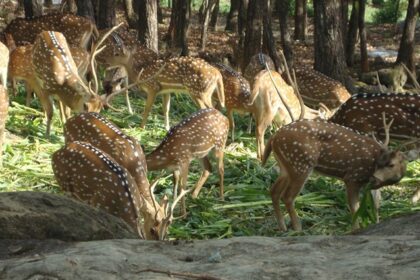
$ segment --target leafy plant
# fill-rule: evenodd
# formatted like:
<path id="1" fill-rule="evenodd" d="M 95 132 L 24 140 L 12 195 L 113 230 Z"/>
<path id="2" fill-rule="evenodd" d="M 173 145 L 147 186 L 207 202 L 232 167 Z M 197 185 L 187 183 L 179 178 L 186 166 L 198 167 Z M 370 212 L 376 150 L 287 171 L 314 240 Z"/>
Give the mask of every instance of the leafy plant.
<path id="1" fill-rule="evenodd" d="M 376 11 L 373 15 L 373 19 L 374 23 L 396 23 L 398 20 L 402 15 L 402 7 L 400 4 L 401 0 L 386 0 L 384 3 L 382 8 Z"/>

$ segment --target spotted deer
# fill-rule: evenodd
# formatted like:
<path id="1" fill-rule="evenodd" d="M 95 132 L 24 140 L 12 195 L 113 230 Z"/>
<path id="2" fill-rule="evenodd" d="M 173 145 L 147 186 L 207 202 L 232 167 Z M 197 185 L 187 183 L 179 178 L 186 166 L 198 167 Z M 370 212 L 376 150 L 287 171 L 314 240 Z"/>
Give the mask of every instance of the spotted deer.
<path id="1" fill-rule="evenodd" d="M 5 128 L 6 121 L 7 117 L 9 102 L 7 90 L 1 83 L 0 86 L 0 166 L 2 166 L 2 162 L 3 144 Z"/>
<path id="2" fill-rule="evenodd" d="M 313 69 L 305 66 L 300 66 L 295 69 L 296 73 L 296 78 L 300 93 L 305 103 L 306 104 L 312 107 L 318 107 L 320 103 L 325 104 L 330 110 L 334 110 L 350 98 L 350 94 L 344 86 L 339 82 Z"/>
<path id="3" fill-rule="evenodd" d="M 111 48 L 104 50 L 98 57 L 99 62 L 111 66 L 123 66 L 127 72 L 130 85 L 110 95 L 110 99 L 117 94 L 123 92 L 135 85 L 141 90 L 146 93 L 147 98 L 142 120 L 141 127 L 145 127 L 149 113 L 157 95 L 163 95 L 163 108 L 165 119 L 165 126 L 168 130 L 170 126 L 169 123 L 170 93 L 188 93 L 197 104 L 199 108 L 213 108 L 212 99 L 213 92 L 216 91 L 222 106 L 224 106 L 224 96 L 223 79 L 219 71 L 205 61 L 199 58 L 187 57 L 173 57 L 162 59 L 157 59 L 157 54 L 153 54 L 138 45 L 134 47 L 126 46 L 122 38 L 115 40 L 115 37 L 110 38 L 106 41 L 110 42 Z M 141 78 L 147 80 L 147 82 L 138 83 L 139 73 L 141 73 Z M 148 61 L 143 58 L 149 57 Z"/>
<path id="4" fill-rule="evenodd" d="M 390 130 L 390 140 L 400 140 L 404 141 L 416 139 L 420 139 L 420 94 L 384 93 L 377 93 L 375 94 L 358 94 L 354 95 L 343 104 L 339 108 L 336 112 L 330 119 L 330 121 L 356 130 L 361 133 L 369 135 L 373 133 L 377 135 L 384 135 L 384 130 L 381 116 L 384 112 L 389 118 L 393 118 L 394 122 Z"/>
<path id="5" fill-rule="evenodd" d="M 119 164 L 114 158 L 105 152 L 86 142 L 75 141 L 66 144 L 66 146 L 55 152 L 52 157 L 52 164 L 55 177 L 62 188 L 74 197 L 87 203 L 95 207 L 101 208 L 112 214 L 121 218 L 138 231 L 140 237 L 146 239 L 162 240 L 166 237 L 168 227 L 172 221 L 174 207 L 186 192 L 182 192 L 178 198 L 174 201 L 170 208 L 167 197 L 162 198 L 160 205 L 156 202 L 153 192 L 154 184 L 149 189 L 147 185 L 138 186 L 131 174 L 124 166 Z"/>
<path id="6" fill-rule="evenodd" d="M 34 44 L 38 34 L 47 30 L 53 30 L 57 32 L 63 33 L 67 41 L 70 46 L 76 46 L 87 49 L 92 37 L 98 37 L 98 32 L 95 25 L 88 19 L 83 17 L 69 14 L 51 14 L 29 19 L 21 18 L 16 18 L 5 28 L 4 33 L 11 34 L 15 41 L 17 46 L 21 46 L 27 44 Z"/>
<path id="7" fill-rule="evenodd" d="M 174 172 L 175 189 L 179 186 L 181 190 L 185 189 L 188 175 L 190 162 L 194 159 L 200 159 L 203 169 L 200 179 L 195 185 L 192 197 L 196 198 L 211 172 L 211 165 L 207 154 L 213 149 L 218 160 L 218 165 L 220 180 L 220 198 L 224 198 L 224 166 L 223 161 L 224 149 L 228 134 L 229 126 L 227 118 L 221 114 L 218 110 L 210 108 L 208 109 L 201 109 L 171 128 L 163 140 L 156 149 L 146 156 L 147 167 L 149 171 L 167 169 Z M 186 215 L 185 198 L 182 201 L 182 213 Z"/>
<path id="8" fill-rule="evenodd" d="M 272 136 L 268 142 L 264 152 L 262 163 L 265 164 L 272 150 L 281 170 L 281 175 L 271 187 L 271 196 L 275 214 L 280 230 L 285 231 L 286 227 L 283 215 L 280 210 L 279 204 L 280 198 L 284 203 L 290 217 L 293 230 L 300 231 L 302 227 L 294 207 L 295 198 L 299 193 L 313 170 L 325 175 L 340 178 L 346 185 L 348 203 L 352 214 L 356 212 L 359 206 L 359 193 L 362 187 L 370 183 L 371 189 L 377 189 L 383 186 L 399 182 L 405 173 L 406 167 L 406 156 L 400 151 L 390 151 L 387 146 L 389 141 L 389 128 L 392 123 L 386 124 L 385 115 L 383 119 L 386 133 L 386 139 L 383 144 L 370 137 L 359 134 L 348 128 L 330 122 L 318 120 L 301 120 L 290 124 L 279 129 L 276 134 Z M 358 223 L 354 222 L 353 227 L 358 229 Z"/>
<path id="9" fill-rule="evenodd" d="M 0 80 L 1 84 L 5 87 L 7 87 L 7 78 L 8 72 L 9 54 L 9 50 L 4 44 L 0 42 Z"/>
<path id="10" fill-rule="evenodd" d="M 251 57 L 250 61 L 246 67 L 244 72 L 244 76 L 246 80 L 250 83 L 251 87 L 258 73 L 263 70 L 267 70 L 276 71 L 275 65 L 273 61 L 270 56 L 260 52 L 260 53 L 257 54 Z"/>

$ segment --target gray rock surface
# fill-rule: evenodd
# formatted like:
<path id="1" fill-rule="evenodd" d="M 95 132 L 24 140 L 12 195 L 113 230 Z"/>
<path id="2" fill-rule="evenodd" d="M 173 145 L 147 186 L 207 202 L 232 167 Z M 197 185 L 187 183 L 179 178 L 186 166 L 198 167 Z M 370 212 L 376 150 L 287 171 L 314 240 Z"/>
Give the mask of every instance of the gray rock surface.
<path id="1" fill-rule="evenodd" d="M 0 194 L 0 239 L 58 239 L 66 241 L 78 241 L 97 240 L 119 238 L 137 238 L 136 234 L 124 221 L 101 210 L 95 209 L 85 204 L 62 195 L 58 195 L 40 192 L 6 192 Z"/>
<path id="2" fill-rule="evenodd" d="M 384 236 L 401 235 L 413 235 L 420 239 L 420 212 L 416 212 L 416 213 L 405 215 L 390 219 L 384 220 L 377 224 L 372 225 L 367 228 L 360 231 L 354 234 L 363 235 L 380 235 Z"/>

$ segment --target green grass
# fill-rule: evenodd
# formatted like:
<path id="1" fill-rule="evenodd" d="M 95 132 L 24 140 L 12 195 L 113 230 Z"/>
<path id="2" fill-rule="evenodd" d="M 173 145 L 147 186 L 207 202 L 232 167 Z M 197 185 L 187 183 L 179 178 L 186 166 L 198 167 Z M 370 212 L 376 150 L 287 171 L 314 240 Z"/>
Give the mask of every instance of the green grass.
<path id="1" fill-rule="evenodd" d="M 249 117 L 236 115 L 236 142 L 228 144 L 225 157 L 225 201 L 219 199 L 217 168 L 213 160 L 212 164 L 215 171 L 209 178 L 197 199 L 187 198 L 188 218 L 175 220 L 170 230 L 170 238 L 192 239 L 225 238 L 225 237 L 259 235 L 270 236 L 330 234 L 344 234 L 351 230 L 351 220 L 346 201 L 344 187 L 341 181 L 317 175 L 311 177 L 296 202 L 296 207 L 302 222 L 304 231 L 300 233 L 293 232 L 279 233 L 273 215 L 269 188 L 277 177 L 274 158 L 270 158 L 266 166 L 262 167 L 256 157 L 256 145 L 254 136 L 245 133 Z M 54 118 L 51 140 L 44 139 L 45 124 L 37 102 L 33 102 L 34 109 L 23 106 L 24 102 L 22 94 L 16 98 L 11 97 L 12 101 L 6 128 L 19 138 L 6 141 L 5 150 L 3 159 L 4 165 L 1 170 L 0 191 L 18 191 L 29 190 L 62 193 L 53 175 L 50 161 L 52 153 L 63 145 L 62 129 L 57 112 Z M 137 96 L 132 99 L 135 115 L 124 112 L 105 111 L 103 114 L 121 127 L 124 132 L 137 138 L 145 147 L 146 153 L 154 149 L 167 132 L 164 130 L 160 99 L 155 105 L 145 130 L 139 129 L 144 102 L 143 98 Z M 395 215 L 419 210 L 420 204 L 412 205 L 409 201 L 410 196 L 420 184 L 420 162 L 414 162 L 409 165 L 407 175 L 398 186 L 384 188 L 380 214 L 382 219 Z M 182 95 L 172 97 L 171 116 L 171 124 L 175 124 L 182 118 L 196 110 L 189 97 Z M 171 195 L 172 187 L 172 176 L 167 171 L 160 181 L 156 191 L 158 196 L 165 194 Z M 188 180 L 188 186 L 192 187 L 200 176 L 200 165 L 194 160 Z M 114 105 L 126 109 L 122 96 L 115 100 Z M 162 176 L 162 172 L 150 172 L 149 180 Z"/>

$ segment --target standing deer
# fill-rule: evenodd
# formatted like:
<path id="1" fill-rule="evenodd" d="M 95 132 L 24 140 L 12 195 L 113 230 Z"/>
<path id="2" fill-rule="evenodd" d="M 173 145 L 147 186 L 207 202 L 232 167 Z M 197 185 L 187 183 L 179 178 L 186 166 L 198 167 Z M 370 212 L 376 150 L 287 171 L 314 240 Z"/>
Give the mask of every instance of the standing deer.
<path id="1" fill-rule="evenodd" d="M 392 123 L 386 124 L 385 116 L 383 116 L 386 137 L 386 141 L 382 144 L 367 136 L 360 135 L 349 129 L 326 121 L 301 120 L 280 128 L 274 136 L 268 141 L 263 157 L 262 163 L 265 164 L 272 150 L 281 170 L 281 175 L 271 187 L 271 195 L 276 218 L 281 232 L 286 230 L 285 222 L 279 206 L 280 198 L 284 203 L 290 217 L 293 230 L 301 231 L 301 225 L 294 207 L 294 201 L 312 172 L 314 170 L 326 175 L 342 179 L 346 185 L 348 201 L 352 215 L 356 212 L 359 206 L 359 193 L 362 187 L 369 183 L 372 189 L 377 189 L 383 186 L 399 182 L 405 173 L 406 168 L 405 155 L 399 151 L 389 151 L 387 147 L 389 140 L 389 128 Z M 356 221 L 353 228 L 359 228 Z"/>
<path id="2" fill-rule="evenodd" d="M 369 134 L 384 135 L 384 130 L 381 116 L 383 112 L 389 117 L 394 119 L 393 125 L 390 129 L 390 134 L 391 140 L 407 140 L 420 139 L 420 94 L 404 94 L 378 93 L 376 94 L 358 94 L 354 95 L 343 104 L 339 108 L 336 112 L 330 119 L 330 121 L 353 129 L 364 134 Z"/>
<path id="3" fill-rule="evenodd" d="M 7 117 L 9 102 L 7 90 L 1 83 L 0 85 L 0 166 L 2 166 L 2 161 L 3 145 L 5 126 Z"/>
<path id="4" fill-rule="evenodd" d="M 260 53 L 257 54 L 251 57 L 250 61 L 246 67 L 244 72 L 244 76 L 252 86 L 255 79 L 255 78 L 260 71 L 265 70 L 269 70 L 276 71 L 275 65 L 273 61 L 270 56 L 260 52 Z"/>
<path id="5" fill-rule="evenodd" d="M 186 192 L 182 192 L 180 196 L 174 201 L 172 206 L 169 208 L 168 200 L 165 196 L 158 206 L 153 194 L 154 185 L 147 191 L 151 192 L 145 197 L 142 191 L 146 191 L 146 186 L 138 186 L 129 171 L 108 154 L 86 142 L 75 141 L 70 143 L 53 154 L 52 159 L 52 164 L 54 173 L 59 185 L 77 199 L 84 201 L 92 206 L 101 208 L 112 214 L 121 218 L 138 231 L 140 237 L 147 239 L 163 240 L 166 236 L 168 227 L 172 221 L 174 207 Z M 142 224 L 141 219 L 144 220 Z"/>
<path id="6" fill-rule="evenodd" d="M 350 95 L 346 88 L 339 82 L 309 67 L 302 66 L 296 68 L 296 77 L 300 92 L 305 103 L 306 104 L 312 107 L 317 107 L 321 103 L 325 104 L 330 110 L 334 110 L 350 98 Z"/>
<path id="7" fill-rule="evenodd" d="M 196 158 L 200 159 L 203 169 L 200 179 L 195 186 L 191 197 L 196 198 L 211 172 L 211 165 L 208 158 L 208 153 L 214 148 L 216 157 L 218 158 L 218 165 L 220 180 L 220 196 L 223 200 L 224 192 L 224 166 L 223 161 L 224 149 L 228 134 L 229 126 L 227 118 L 221 114 L 218 110 L 210 108 L 211 109 L 201 109 L 182 121 L 177 125 L 171 128 L 164 139 L 156 149 L 146 156 L 147 167 L 149 171 L 168 169 L 174 172 L 175 190 L 179 186 L 181 190 L 185 189 L 191 160 Z M 182 211 L 184 215 L 186 214 L 185 199 L 182 199 Z M 174 189 L 174 196 L 176 192 Z"/>
<path id="8" fill-rule="evenodd" d="M 87 48 L 92 36 L 98 37 L 98 32 L 95 25 L 88 19 L 83 17 L 69 14 L 52 14 L 29 19 L 19 18 L 15 19 L 8 25 L 4 31 L 4 33 L 11 34 L 16 42 L 17 46 L 21 46 L 28 43 L 33 44 L 36 39 L 38 34 L 46 30 L 53 30 L 57 32 L 63 33 L 69 44 L 69 45 L 81 47 L 87 49 Z"/>

